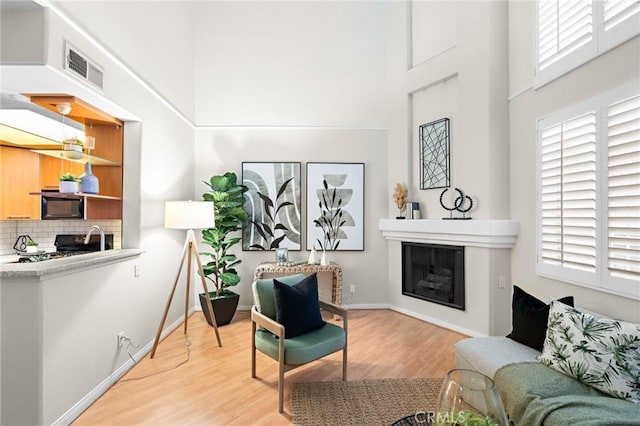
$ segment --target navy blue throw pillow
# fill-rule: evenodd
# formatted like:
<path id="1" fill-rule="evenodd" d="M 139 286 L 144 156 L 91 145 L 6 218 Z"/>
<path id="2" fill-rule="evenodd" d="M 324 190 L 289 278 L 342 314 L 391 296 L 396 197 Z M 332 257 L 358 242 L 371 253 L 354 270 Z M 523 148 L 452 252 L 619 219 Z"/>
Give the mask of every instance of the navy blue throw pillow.
<path id="1" fill-rule="evenodd" d="M 291 286 L 274 279 L 274 292 L 276 312 L 276 321 L 285 327 L 285 338 L 291 338 L 322 327 L 327 323 L 322 318 L 320 311 L 317 278 L 315 272 L 296 284 Z"/>
<path id="2" fill-rule="evenodd" d="M 542 351 L 547 329 L 547 324 L 550 306 L 542 301 L 529 294 L 514 284 L 513 290 L 512 309 L 512 332 L 507 337 L 513 340 L 540 351 Z M 572 296 L 568 296 L 557 300 L 572 307 L 574 306 L 574 300 Z"/>

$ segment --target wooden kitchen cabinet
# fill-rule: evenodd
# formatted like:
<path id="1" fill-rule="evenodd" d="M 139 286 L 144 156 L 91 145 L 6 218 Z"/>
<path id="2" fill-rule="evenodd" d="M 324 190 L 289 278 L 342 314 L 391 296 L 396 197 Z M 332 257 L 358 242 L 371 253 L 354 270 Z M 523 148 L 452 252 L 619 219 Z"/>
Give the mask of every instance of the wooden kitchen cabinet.
<path id="1" fill-rule="evenodd" d="M 92 150 L 84 149 L 84 158 L 67 162 L 69 166 L 64 171 L 69 171 L 78 176 L 84 174 L 84 163 L 88 161 L 92 163 L 92 171 L 99 181 L 99 191 L 98 196 L 87 195 L 85 199 L 86 205 L 86 219 L 90 220 L 107 219 L 122 219 L 123 153 L 123 122 L 115 118 L 82 100 L 73 96 L 60 94 L 53 95 L 47 94 L 24 94 L 30 97 L 31 101 L 56 113 L 58 104 L 65 104 L 71 107 L 68 117 L 84 124 L 86 136 L 91 136 L 95 138 L 95 146 Z M 53 151 L 46 152 L 39 150 L 43 154 L 42 158 L 50 156 L 42 165 L 41 170 L 42 176 L 41 181 L 42 189 L 54 189 L 58 187 L 57 180 L 60 174 L 60 159 L 55 154 L 51 157 Z"/>
<path id="2" fill-rule="evenodd" d="M 95 149 L 91 151 L 91 154 L 122 165 L 123 157 L 123 126 L 116 124 L 93 123 L 85 128 L 86 135 L 95 137 Z M 123 178 L 123 174 L 122 166 L 112 166 L 94 165 L 92 168 L 93 173 L 99 180 L 100 194 L 109 196 L 122 197 Z M 96 199 L 92 198 L 87 201 L 87 218 L 95 220 L 104 219 L 122 219 L 122 200 Z"/>
<path id="3" fill-rule="evenodd" d="M 79 177 L 84 173 L 84 165 L 82 164 L 63 159 L 44 155 L 40 155 L 40 189 L 45 190 L 58 190 L 59 186 L 59 179 L 60 175 L 69 172 Z"/>
<path id="4" fill-rule="evenodd" d="M 0 161 L 2 166 L 0 173 L 0 220 L 40 220 L 40 197 L 28 193 L 40 191 L 39 155 L 27 149 L 5 146 L 0 146 Z"/>

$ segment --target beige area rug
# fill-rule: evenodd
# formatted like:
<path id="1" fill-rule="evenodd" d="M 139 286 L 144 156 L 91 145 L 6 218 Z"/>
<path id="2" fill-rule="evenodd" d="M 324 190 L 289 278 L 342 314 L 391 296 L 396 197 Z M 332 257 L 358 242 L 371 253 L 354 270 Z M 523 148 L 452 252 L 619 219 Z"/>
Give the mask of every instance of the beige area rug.
<path id="1" fill-rule="evenodd" d="M 420 412 L 434 411 L 443 378 L 411 378 L 409 379 L 391 379 L 302 383 L 293 383 L 291 390 L 292 421 L 295 426 L 330 425 L 384 425 L 389 426 L 403 417 Z"/>

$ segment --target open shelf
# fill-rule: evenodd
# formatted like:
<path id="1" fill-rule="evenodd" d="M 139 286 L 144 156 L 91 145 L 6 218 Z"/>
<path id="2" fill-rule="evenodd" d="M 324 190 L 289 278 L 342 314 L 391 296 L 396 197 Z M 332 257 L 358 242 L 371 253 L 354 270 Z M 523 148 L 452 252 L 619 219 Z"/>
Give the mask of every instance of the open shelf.
<path id="1" fill-rule="evenodd" d="M 84 163 L 88 162 L 93 165 L 100 166 L 112 166 L 114 167 L 121 166 L 121 164 L 110 160 L 85 153 L 81 153 L 73 151 L 74 154 L 80 154 L 83 156 L 77 159 L 65 157 L 63 150 L 32 150 L 36 153 L 66 160 L 78 163 Z"/>
<path id="2" fill-rule="evenodd" d="M 44 195 L 48 197 L 63 198 L 90 198 L 101 199 L 118 200 L 123 199 L 120 197 L 105 195 L 85 193 L 80 192 L 76 193 L 70 193 L 50 192 L 30 192 L 29 195 Z"/>

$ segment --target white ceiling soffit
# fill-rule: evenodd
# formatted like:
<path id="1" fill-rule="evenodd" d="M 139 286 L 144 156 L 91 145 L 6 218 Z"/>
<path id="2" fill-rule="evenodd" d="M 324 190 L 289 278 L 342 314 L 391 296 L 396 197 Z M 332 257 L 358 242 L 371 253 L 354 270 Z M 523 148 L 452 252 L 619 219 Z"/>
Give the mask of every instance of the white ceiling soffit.
<path id="1" fill-rule="evenodd" d="M 52 144 L 56 145 L 68 138 L 77 138 L 85 141 L 85 125 L 68 118 L 63 118 L 62 114 L 57 114 L 31 102 L 25 97 L 20 95 L 0 93 L 0 139 L 20 145 L 25 144 Z M 34 139 L 34 136 L 43 139 Z"/>
<path id="2" fill-rule="evenodd" d="M 138 117 L 106 98 L 101 94 L 82 83 L 70 77 L 64 72 L 47 65 L 0 65 L 0 74 L 2 78 L 0 82 L 0 92 L 12 94 L 31 93 L 57 93 L 75 96 L 92 105 L 106 113 L 123 121 L 141 121 Z"/>

